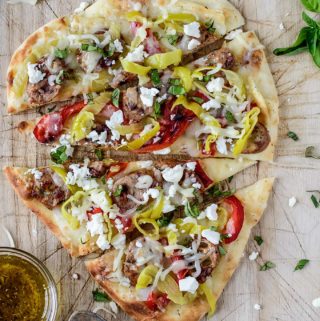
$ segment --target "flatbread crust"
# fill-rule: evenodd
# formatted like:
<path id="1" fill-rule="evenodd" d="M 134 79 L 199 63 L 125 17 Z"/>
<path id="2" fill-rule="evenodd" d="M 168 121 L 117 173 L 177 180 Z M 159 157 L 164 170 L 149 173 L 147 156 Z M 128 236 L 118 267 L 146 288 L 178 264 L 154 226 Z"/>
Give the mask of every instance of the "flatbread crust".
<path id="1" fill-rule="evenodd" d="M 28 197 L 26 186 L 23 175 L 29 168 L 20 168 L 6 167 L 4 170 L 5 175 L 17 194 L 23 202 L 55 235 L 61 242 L 64 248 L 68 250 L 71 256 L 82 256 L 99 250 L 95 243 L 95 238 L 93 238 L 84 244 L 81 241 L 81 236 L 85 234 L 86 230 L 82 228 L 73 231 L 61 214 L 59 206 L 52 210 L 48 208 L 36 199 Z M 200 163 L 207 175 L 215 182 L 221 181 L 254 164 L 254 162 L 250 161 L 241 162 L 230 160 L 225 161 L 218 159 L 208 159 L 206 160 L 200 161 Z M 138 167 L 133 161 L 130 167 L 133 170 Z M 171 163 L 178 163 L 175 161 Z"/>
<path id="2" fill-rule="evenodd" d="M 160 11 L 163 15 L 169 12 L 181 12 L 181 10 L 195 14 L 201 19 L 213 19 L 218 33 L 224 35 L 231 30 L 238 28 L 244 24 L 244 20 L 239 11 L 226 0 L 188 0 L 190 1 L 160 0 L 155 1 L 147 0 L 132 1 L 130 0 L 99 0 L 79 14 L 72 14 L 67 17 L 63 17 L 52 21 L 40 28 L 27 38 L 16 51 L 13 56 L 9 65 L 7 76 L 7 94 L 8 104 L 7 109 L 9 113 L 16 113 L 39 106 L 38 104 L 29 104 L 26 98 L 25 92 L 28 79 L 27 70 L 27 62 L 35 63 L 41 57 L 49 52 L 50 44 L 56 47 L 59 37 L 74 33 L 92 33 L 102 29 L 108 28 L 112 22 L 120 23 L 121 32 L 125 39 L 130 39 L 129 22 L 125 20 L 125 14 L 130 11 L 135 10 L 134 4 L 141 4 L 141 10 L 152 17 L 158 18 Z M 54 102 L 64 101 L 79 94 L 88 92 L 88 89 L 82 88 L 80 84 L 75 85 L 71 80 L 68 85 L 64 84 L 57 96 L 49 103 Z M 108 76 L 106 81 L 112 80 Z"/>
<path id="3" fill-rule="evenodd" d="M 86 261 L 86 266 L 89 272 L 96 281 L 121 308 L 137 321 L 145 321 L 149 320 L 160 321 L 199 321 L 209 310 L 209 306 L 207 302 L 200 298 L 188 305 L 181 306 L 171 303 L 164 313 L 158 312 L 151 312 L 146 307 L 144 303 L 138 300 L 134 287 L 127 288 L 117 283 L 114 283 L 107 279 L 107 275 L 112 271 L 112 267 L 115 251 L 112 251 L 96 259 Z M 217 300 L 239 264 L 249 238 L 252 229 L 259 221 L 267 205 L 268 200 L 274 180 L 273 178 L 267 178 L 259 181 L 253 185 L 238 191 L 235 195 L 242 202 L 245 212 L 245 218 L 243 227 L 236 241 L 224 247 L 228 253 L 222 257 L 210 280 L 212 292 Z"/>

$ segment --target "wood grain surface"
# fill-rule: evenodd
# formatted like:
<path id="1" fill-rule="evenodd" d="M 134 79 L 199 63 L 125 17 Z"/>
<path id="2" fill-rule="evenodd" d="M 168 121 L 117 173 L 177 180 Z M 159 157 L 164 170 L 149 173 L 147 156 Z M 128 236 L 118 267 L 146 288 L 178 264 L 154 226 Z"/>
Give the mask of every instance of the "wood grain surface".
<path id="1" fill-rule="evenodd" d="M 309 55 L 305 54 L 293 57 L 276 57 L 271 53 L 274 48 L 287 45 L 292 42 L 303 24 L 300 18 L 302 8 L 298 0 L 233 0 L 232 2 L 240 9 L 247 21 L 246 28 L 255 30 L 266 48 L 267 55 L 278 88 L 281 105 L 280 113 L 281 119 L 279 141 L 274 163 L 270 164 L 262 163 L 238 175 L 236 181 L 237 188 L 246 185 L 266 176 L 276 176 L 277 180 L 266 212 L 262 220 L 254 230 L 253 235 L 262 235 L 264 242 L 260 249 L 251 238 L 244 254 L 241 264 L 219 301 L 217 312 L 212 321 L 315 321 L 320 320 L 320 309 L 315 309 L 312 305 L 312 300 L 320 295 L 320 209 L 314 208 L 306 191 L 320 189 L 320 160 L 305 159 L 304 154 L 305 148 L 310 145 L 320 148 L 320 71 L 313 64 Z M 0 222 L 12 233 L 17 247 L 32 253 L 42 260 L 51 271 L 57 283 L 60 301 L 60 308 L 57 320 L 67 320 L 72 311 L 92 309 L 98 305 L 93 302 L 91 291 L 96 287 L 88 276 L 80 259 L 72 259 L 52 235 L 19 201 L 1 172 L 0 177 Z M 16 129 L 18 123 L 26 118 L 31 119 L 35 114 L 31 112 L 27 114 L 11 116 L 6 114 L 5 76 L 10 57 L 19 44 L 34 30 L 54 18 L 72 12 L 79 4 L 81 0 L 42 0 L 34 7 L 27 5 L 8 5 L 5 0 L 0 0 L 0 86 L 1 90 L 0 149 L 0 166 L 11 165 L 26 165 L 32 167 L 46 164 L 47 149 L 27 137 L 21 136 Z M 293 272 L 296 262 L 304 257 L 312 261 L 303 271 Z M 268 260 L 274 262 L 277 268 L 264 272 L 259 272 L 259 265 Z M 287 137 L 288 130 L 296 131 L 300 139 L 296 143 Z M 253 250 L 258 250 L 260 255 L 256 262 L 249 261 L 248 256 Z M 294 208 L 288 207 L 288 199 L 292 196 L 297 196 L 298 202 Z M 130 320 L 122 313 L 118 313 L 117 320 Z M 257 302 L 263 307 L 259 312 L 253 308 Z M 79 273 L 80 280 L 72 279 L 72 273 Z M 107 320 L 113 320 L 110 316 L 105 315 Z M 286 29 L 281 30 L 281 22 Z"/>

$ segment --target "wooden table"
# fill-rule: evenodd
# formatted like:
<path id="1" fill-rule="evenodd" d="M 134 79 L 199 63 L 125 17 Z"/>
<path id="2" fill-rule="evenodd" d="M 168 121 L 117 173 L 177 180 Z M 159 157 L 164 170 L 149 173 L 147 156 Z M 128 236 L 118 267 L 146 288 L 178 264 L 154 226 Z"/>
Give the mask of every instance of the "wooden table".
<path id="1" fill-rule="evenodd" d="M 262 235 L 264 242 L 260 249 L 250 240 L 240 266 L 220 299 L 217 312 L 213 320 L 220 321 L 320 321 L 320 309 L 316 310 L 311 303 L 313 299 L 320 296 L 320 209 L 315 209 L 306 190 L 320 189 L 320 160 L 311 160 L 304 157 L 305 148 L 311 144 L 320 148 L 320 105 L 320 71 L 313 64 L 307 54 L 291 57 L 278 58 L 272 55 L 272 51 L 275 47 L 288 45 L 293 40 L 303 24 L 300 18 L 302 8 L 298 0 L 233 0 L 234 4 L 241 10 L 247 20 L 247 28 L 256 30 L 266 48 L 268 58 L 276 81 L 281 103 L 280 113 L 281 117 L 279 140 L 275 162 L 271 164 L 260 164 L 238 175 L 237 180 L 237 187 L 247 185 L 265 176 L 277 176 L 277 181 L 266 212 L 261 222 L 254 231 L 253 235 Z M 34 112 L 22 115 L 8 116 L 6 112 L 5 76 L 10 57 L 19 44 L 34 30 L 54 18 L 72 12 L 79 4 L 80 0 L 39 0 L 38 6 L 22 5 L 7 5 L 5 0 L 0 0 L 0 7 L 0 85 L 1 89 L 0 154 L 0 166 L 11 165 L 35 167 L 47 163 L 47 149 L 27 137 L 21 136 L 16 129 L 18 123 L 26 118 L 34 118 Z M 91 293 L 95 286 L 86 272 L 80 259 L 72 259 L 53 236 L 22 204 L 17 198 L 1 172 L 0 183 L 0 222 L 10 230 L 18 247 L 32 253 L 42 260 L 51 271 L 57 283 L 60 299 L 60 308 L 58 320 L 66 320 L 72 311 L 79 309 L 91 309 L 95 306 Z M 303 271 L 293 272 L 294 267 L 298 260 L 306 257 L 312 261 Z M 269 259 L 278 266 L 274 269 L 266 272 L 259 272 L 259 264 Z M 248 260 L 248 255 L 253 250 L 259 250 L 260 256 L 255 263 Z M 286 137 L 289 129 L 295 131 L 300 138 L 297 143 Z M 293 208 L 288 207 L 288 199 L 292 196 L 296 196 L 299 203 Z M 117 320 L 125 321 L 130 318 L 119 312 Z M 256 311 L 253 306 L 257 303 L 261 304 L 262 310 Z M 73 272 L 81 275 L 79 280 L 72 279 Z M 281 30 L 280 23 L 284 24 L 285 30 Z"/>

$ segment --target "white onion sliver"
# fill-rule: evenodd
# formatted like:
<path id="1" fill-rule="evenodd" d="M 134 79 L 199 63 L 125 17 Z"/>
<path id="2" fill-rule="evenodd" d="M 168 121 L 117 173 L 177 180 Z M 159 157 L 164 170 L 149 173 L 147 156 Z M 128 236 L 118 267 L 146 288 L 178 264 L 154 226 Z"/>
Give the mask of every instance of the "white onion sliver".
<path id="1" fill-rule="evenodd" d="M 139 205 L 145 205 L 148 201 L 149 199 L 147 195 L 146 198 L 144 194 L 144 201 L 140 201 L 133 196 L 129 194 L 127 196 L 128 199 L 133 201 L 134 202 Z"/>

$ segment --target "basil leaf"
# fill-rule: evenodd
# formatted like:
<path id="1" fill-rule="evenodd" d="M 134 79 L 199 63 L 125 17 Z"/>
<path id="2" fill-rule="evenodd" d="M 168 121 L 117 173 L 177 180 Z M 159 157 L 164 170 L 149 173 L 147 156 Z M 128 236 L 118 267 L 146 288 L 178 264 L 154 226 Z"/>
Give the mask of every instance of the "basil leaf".
<path id="1" fill-rule="evenodd" d="M 190 216 L 195 218 L 199 216 L 200 215 L 200 211 L 197 204 L 196 203 L 192 204 L 191 205 L 189 201 L 185 206 L 184 211 L 184 212 L 186 216 Z"/>
<path id="2" fill-rule="evenodd" d="M 98 160 L 101 160 L 99 161 L 103 160 L 103 151 L 100 149 L 96 149 L 95 152 L 96 157 L 97 155 Z"/>
<path id="3" fill-rule="evenodd" d="M 311 197 L 311 201 L 312 201 L 315 208 L 319 208 L 320 204 L 315 195 L 312 195 Z"/>
<path id="4" fill-rule="evenodd" d="M 63 145 L 63 146 L 58 147 L 58 148 L 50 153 L 50 154 L 52 161 L 56 163 L 57 164 L 63 164 L 68 158 L 67 154 L 66 153 L 67 147 Z"/>
<path id="5" fill-rule="evenodd" d="M 305 157 L 309 158 L 320 159 L 320 155 L 315 152 L 315 148 L 314 146 L 310 146 L 306 148 L 305 153 Z"/>
<path id="6" fill-rule="evenodd" d="M 314 62 L 320 69 L 320 27 L 316 28 L 309 28 L 308 32 L 307 33 L 307 42 L 309 51 L 312 56 Z"/>
<path id="7" fill-rule="evenodd" d="M 230 123 L 234 123 L 235 121 L 234 114 L 233 116 L 232 112 L 228 111 L 227 110 L 225 116 L 228 122 Z"/>
<path id="8" fill-rule="evenodd" d="M 310 12 L 315 12 L 320 13 L 320 1 L 318 0 L 301 0 L 301 2 L 307 10 L 312 11 Z"/>
<path id="9" fill-rule="evenodd" d="M 177 85 L 172 85 L 174 86 L 170 86 L 168 90 L 169 93 L 176 96 L 178 95 L 182 95 L 186 93 L 186 92 L 183 86 Z"/>
<path id="10" fill-rule="evenodd" d="M 173 217 L 173 214 L 167 214 L 163 216 L 157 220 L 157 224 L 158 224 L 160 228 L 163 227 L 165 227 L 169 225 Z"/>
<path id="11" fill-rule="evenodd" d="M 175 45 L 176 45 L 179 38 L 179 35 L 177 34 L 173 35 L 167 35 L 167 39 L 170 44 L 174 46 Z"/>
<path id="12" fill-rule="evenodd" d="M 198 103 L 199 104 L 203 104 L 204 103 L 204 99 L 203 99 L 199 97 L 194 96 L 193 98 L 192 96 L 192 100 Z"/>
<path id="13" fill-rule="evenodd" d="M 266 271 L 276 267 L 276 266 L 273 262 L 269 261 L 267 261 L 264 265 L 260 266 L 260 271 Z"/>
<path id="14" fill-rule="evenodd" d="M 116 88 L 118 89 L 115 89 L 112 93 L 112 102 L 114 106 L 119 107 L 120 95 L 120 89 Z"/>
<path id="15" fill-rule="evenodd" d="M 259 246 L 261 246 L 263 243 L 264 242 L 262 238 L 260 237 L 262 236 L 254 236 L 254 240 L 256 241 Z"/>
<path id="16" fill-rule="evenodd" d="M 56 48 L 54 52 L 55 57 L 59 58 L 64 59 L 68 56 L 68 52 L 69 54 L 68 48 L 62 49 Z"/>
<path id="17" fill-rule="evenodd" d="M 154 113 L 156 118 L 158 118 L 161 114 L 161 104 L 157 101 L 155 101 L 154 108 Z"/>
<path id="18" fill-rule="evenodd" d="M 158 70 L 156 69 L 152 69 L 150 72 L 150 77 L 152 82 L 154 86 L 157 86 L 161 84 L 160 76 Z"/>
<path id="19" fill-rule="evenodd" d="M 319 24 L 304 12 L 302 14 L 302 18 L 307 25 L 312 28 L 316 28 L 315 29 L 319 28 Z"/>
<path id="20" fill-rule="evenodd" d="M 223 256 L 227 254 L 227 252 L 223 247 L 219 245 L 218 250 L 219 248 L 220 255 Z"/>
<path id="21" fill-rule="evenodd" d="M 287 136 L 295 141 L 298 141 L 299 139 L 299 138 L 296 133 L 295 133 L 291 131 L 289 131 L 287 135 Z"/>
<path id="22" fill-rule="evenodd" d="M 297 264 L 294 270 L 294 271 L 301 270 L 311 261 L 307 259 L 301 259 Z"/>
<path id="23" fill-rule="evenodd" d="M 278 56 L 283 55 L 289 54 L 293 55 L 307 50 L 308 49 L 307 42 L 307 36 L 308 30 L 311 28 L 307 27 L 303 27 L 305 28 L 302 28 L 297 38 L 294 43 L 290 46 L 285 48 L 278 48 L 273 51 L 274 54 Z"/>
<path id="24" fill-rule="evenodd" d="M 94 301 L 99 302 L 106 302 L 110 301 L 110 299 L 104 292 L 100 292 L 97 288 L 96 290 L 92 291 L 92 293 Z"/>
<path id="25" fill-rule="evenodd" d="M 121 194 L 123 190 L 123 186 L 121 185 L 119 185 L 116 190 L 113 194 L 115 197 L 119 197 Z"/>

